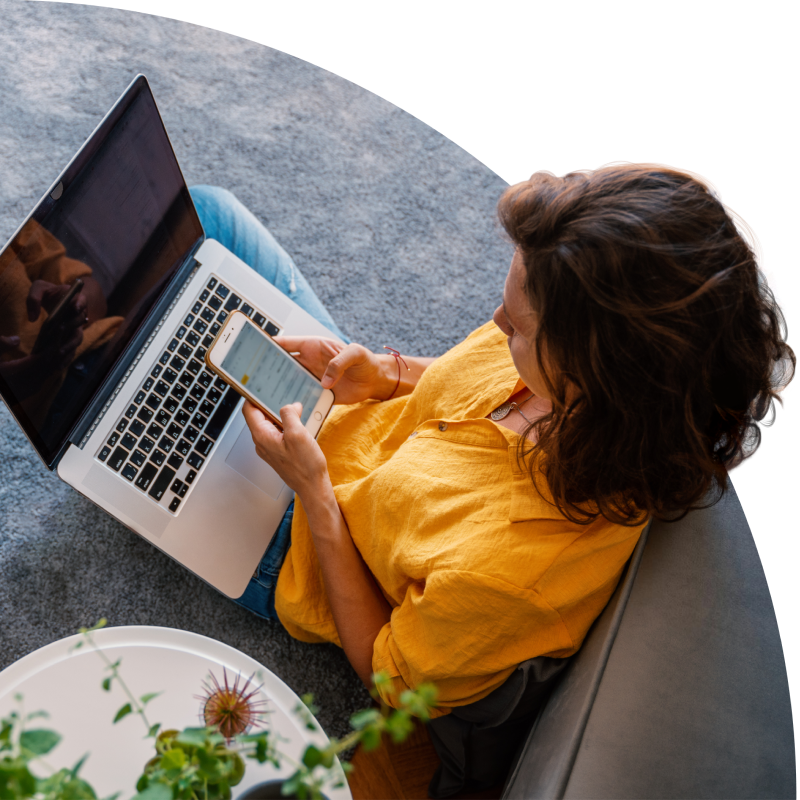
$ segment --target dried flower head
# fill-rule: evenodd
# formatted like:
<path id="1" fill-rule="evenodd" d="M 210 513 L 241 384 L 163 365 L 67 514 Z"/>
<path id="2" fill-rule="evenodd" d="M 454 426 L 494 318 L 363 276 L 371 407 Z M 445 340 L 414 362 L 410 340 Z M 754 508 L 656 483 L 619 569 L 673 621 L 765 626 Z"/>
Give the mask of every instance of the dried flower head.
<path id="1" fill-rule="evenodd" d="M 252 728 L 265 726 L 264 718 L 267 712 L 266 700 L 260 692 L 263 684 L 256 686 L 251 682 L 253 675 L 246 679 L 240 688 L 239 682 L 242 677 L 239 673 L 230 686 L 226 671 L 224 667 L 222 686 L 212 672 L 203 684 L 204 695 L 197 697 L 202 701 L 201 718 L 204 724 L 215 728 L 227 739 L 232 739 L 235 735 L 246 733 Z"/>

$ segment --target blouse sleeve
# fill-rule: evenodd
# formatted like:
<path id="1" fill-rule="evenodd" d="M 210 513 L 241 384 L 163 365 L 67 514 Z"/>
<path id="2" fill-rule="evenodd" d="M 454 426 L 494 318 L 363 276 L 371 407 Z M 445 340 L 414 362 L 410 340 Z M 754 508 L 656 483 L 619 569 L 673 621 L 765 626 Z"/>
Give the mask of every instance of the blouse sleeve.
<path id="1" fill-rule="evenodd" d="M 396 708 L 400 692 L 426 682 L 433 682 L 438 690 L 439 716 L 453 707 L 469 704 L 482 698 L 503 683 L 520 662 L 539 655 L 567 655 L 573 648 L 573 643 L 559 615 L 536 591 L 515 586 L 501 579 L 471 572 L 454 570 L 438 572 L 410 586 L 401 605 L 393 610 L 390 621 L 380 630 L 373 649 L 373 671 L 385 671 L 392 680 L 381 692 L 383 701 Z"/>

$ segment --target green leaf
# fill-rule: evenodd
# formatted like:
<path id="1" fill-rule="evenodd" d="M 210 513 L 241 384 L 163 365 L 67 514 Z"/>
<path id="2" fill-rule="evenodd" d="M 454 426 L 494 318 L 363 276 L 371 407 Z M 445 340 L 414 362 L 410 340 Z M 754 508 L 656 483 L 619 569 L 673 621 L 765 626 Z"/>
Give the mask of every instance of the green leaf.
<path id="1" fill-rule="evenodd" d="M 114 725 L 116 723 L 132 712 L 132 708 L 130 703 L 127 703 L 119 709 L 116 714 L 113 720 Z"/>
<path id="2" fill-rule="evenodd" d="M 61 736 L 57 733 L 53 731 L 44 729 L 36 729 L 22 732 L 20 736 L 20 746 L 40 757 L 48 753 L 61 741 Z"/>
<path id="3" fill-rule="evenodd" d="M 108 692 L 109 690 L 110 692 L 112 678 L 111 676 L 104 678 L 101 685 L 103 690 Z"/>
<path id="4" fill-rule="evenodd" d="M 156 737 L 161 726 L 161 723 L 157 723 L 152 725 L 149 730 L 146 738 L 149 737 Z"/>
<path id="5" fill-rule="evenodd" d="M 389 685 L 391 683 L 391 679 L 386 671 L 380 671 L 372 674 L 372 681 L 375 687 L 378 688 Z"/>
<path id="6" fill-rule="evenodd" d="M 167 784 L 159 782 L 152 783 L 145 789 L 134 796 L 133 800 L 172 800 L 172 790 Z"/>
<path id="7" fill-rule="evenodd" d="M 210 740 L 209 729 L 205 728 L 187 728 L 179 733 L 175 740 L 178 743 L 195 747 L 199 747 L 203 746 Z"/>
<path id="8" fill-rule="evenodd" d="M 148 703 L 153 699 L 159 696 L 163 692 L 157 692 L 153 693 L 149 693 L 145 694 L 140 697 L 140 701 L 144 706 Z"/>
<path id="9" fill-rule="evenodd" d="M 31 713 L 26 716 L 26 721 L 30 721 L 37 718 L 43 718 L 47 719 L 50 715 L 45 710 L 39 710 Z"/>
<path id="10" fill-rule="evenodd" d="M 376 749 L 380 744 L 380 732 L 376 729 L 371 727 L 369 728 L 365 728 L 362 732 L 362 737 L 361 741 L 365 750 L 370 751 Z"/>
<path id="11" fill-rule="evenodd" d="M 302 762 L 307 768 L 312 769 L 322 762 L 322 753 L 315 745 L 308 745 L 302 757 Z"/>
<path id="12" fill-rule="evenodd" d="M 350 719 L 350 723 L 353 728 L 357 730 L 362 729 L 368 725 L 377 722 L 381 717 L 380 711 L 377 709 L 366 709 L 354 714 Z"/>
<path id="13" fill-rule="evenodd" d="M 70 772 L 71 777 L 75 778 L 78 774 L 83 765 L 89 756 L 89 753 L 86 753 L 74 766 Z"/>
<path id="14" fill-rule="evenodd" d="M 173 748 L 164 753 L 161 760 L 161 767 L 166 770 L 176 769 L 180 769 L 186 764 L 186 755 L 183 749 L 179 748 Z"/>

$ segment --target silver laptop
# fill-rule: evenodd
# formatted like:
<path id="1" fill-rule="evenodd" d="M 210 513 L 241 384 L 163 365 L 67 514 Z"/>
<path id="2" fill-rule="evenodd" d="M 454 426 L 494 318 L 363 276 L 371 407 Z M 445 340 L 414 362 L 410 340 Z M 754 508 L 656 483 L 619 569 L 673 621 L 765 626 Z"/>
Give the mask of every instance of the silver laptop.
<path id="1" fill-rule="evenodd" d="M 47 467 L 82 494 L 204 580 L 232 598 L 241 596 L 294 494 L 258 456 L 240 410 L 241 397 L 204 367 L 205 351 L 227 315 L 238 308 L 271 334 L 334 335 L 216 241 L 206 239 L 146 79 L 140 75 L 135 79 L 0 253 L 0 394 Z M 58 362 L 53 343 L 35 341 L 37 328 L 25 313 L 29 284 L 49 274 L 41 254 L 61 245 L 73 271 L 86 271 L 106 302 L 106 333 L 95 328 L 95 342 Z"/>

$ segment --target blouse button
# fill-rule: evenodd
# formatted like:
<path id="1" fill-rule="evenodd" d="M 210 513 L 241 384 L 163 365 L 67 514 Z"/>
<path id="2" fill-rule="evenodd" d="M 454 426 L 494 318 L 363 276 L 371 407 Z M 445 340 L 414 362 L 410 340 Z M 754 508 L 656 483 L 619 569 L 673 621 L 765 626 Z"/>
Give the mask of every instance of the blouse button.
<path id="1" fill-rule="evenodd" d="M 413 431 L 408 437 L 408 439 L 411 439 L 417 435 L 417 431 Z"/>
<path id="2" fill-rule="evenodd" d="M 440 422 L 438 426 L 439 430 L 442 432 L 446 431 L 449 425 L 445 422 Z"/>

